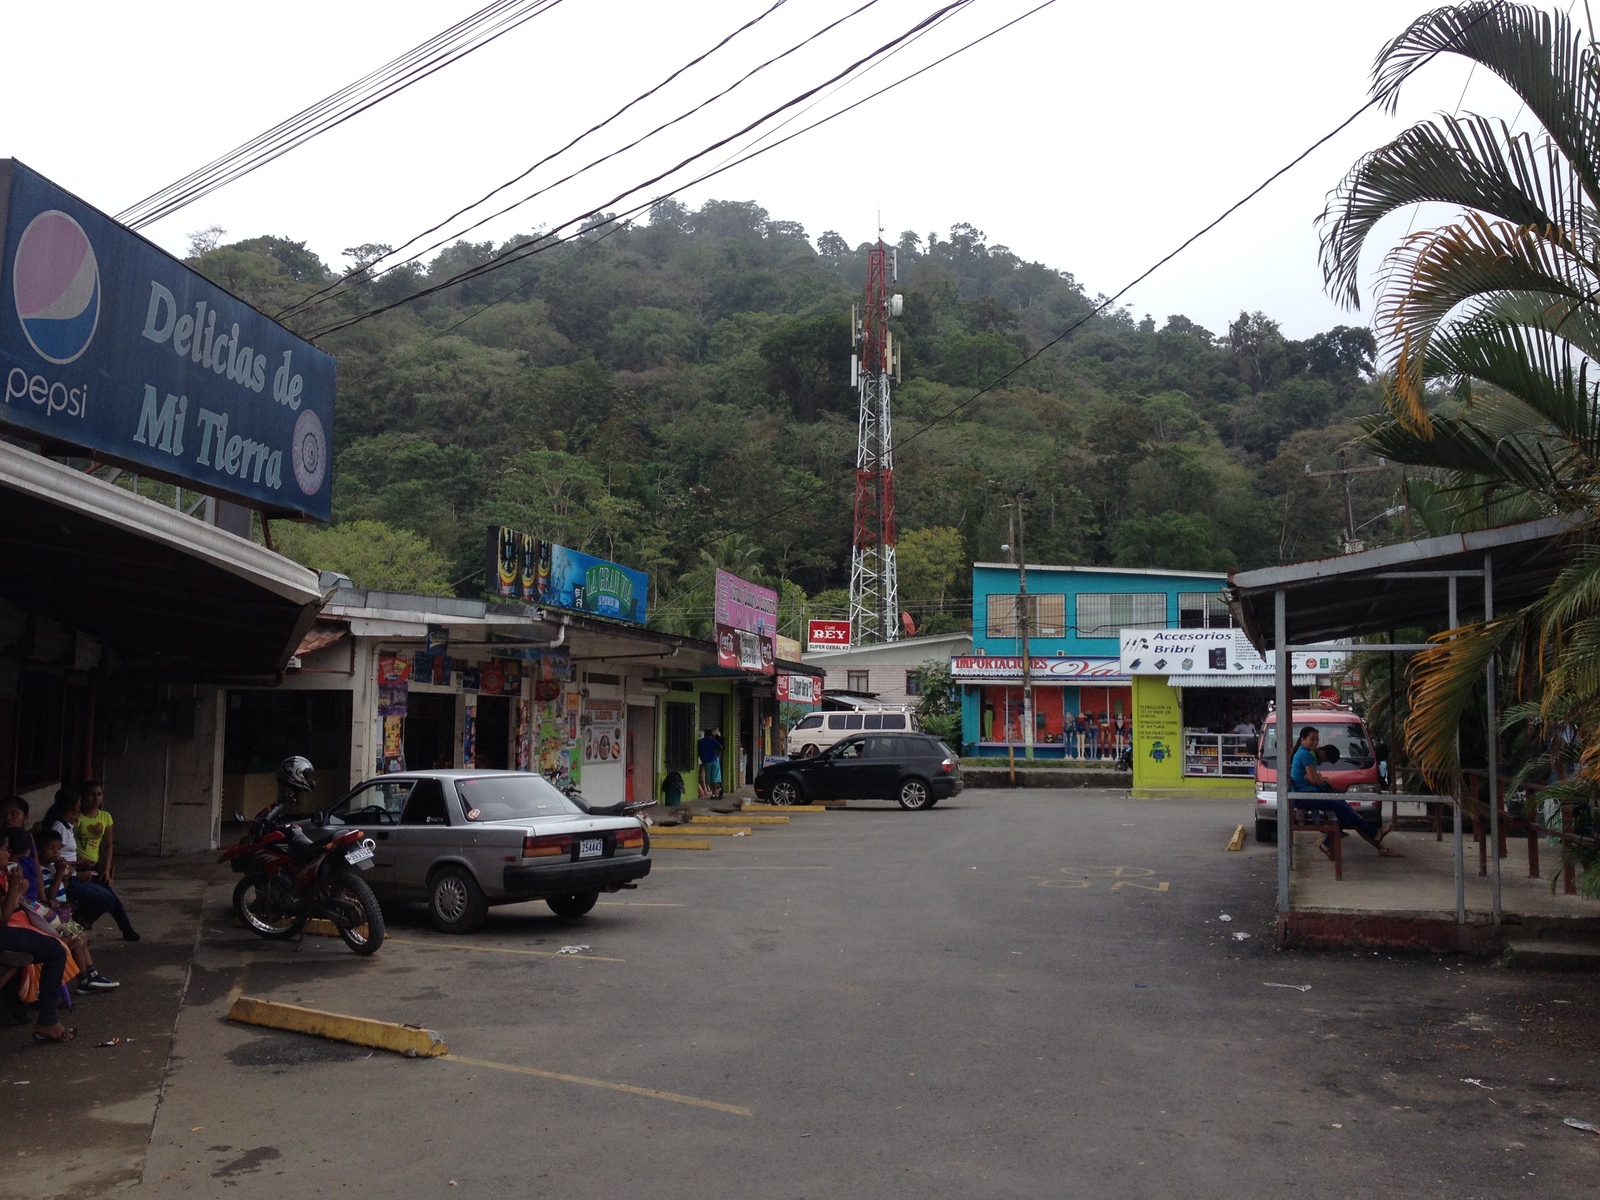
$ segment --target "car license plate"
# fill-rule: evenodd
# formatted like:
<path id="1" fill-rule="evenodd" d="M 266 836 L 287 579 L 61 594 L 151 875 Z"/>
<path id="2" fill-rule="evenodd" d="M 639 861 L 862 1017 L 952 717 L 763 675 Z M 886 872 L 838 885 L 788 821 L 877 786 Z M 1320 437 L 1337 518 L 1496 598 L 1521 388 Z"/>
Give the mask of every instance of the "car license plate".
<path id="1" fill-rule="evenodd" d="M 580 838 L 579 859 L 585 859 L 603 856 L 604 848 L 603 838 Z"/>
<path id="2" fill-rule="evenodd" d="M 346 853 L 345 857 L 348 864 L 364 869 L 369 869 L 374 855 L 373 849 L 365 846 L 360 846 Z"/>

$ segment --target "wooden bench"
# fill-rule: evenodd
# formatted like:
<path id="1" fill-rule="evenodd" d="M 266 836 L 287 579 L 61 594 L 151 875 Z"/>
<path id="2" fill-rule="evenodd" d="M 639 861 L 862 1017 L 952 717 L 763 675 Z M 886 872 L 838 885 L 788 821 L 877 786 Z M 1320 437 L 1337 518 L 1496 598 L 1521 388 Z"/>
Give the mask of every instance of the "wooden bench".
<path id="1" fill-rule="evenodd" d="M 1337 819 L 1322 811 L 1304 808 L 1295 802 L 1291 792 L 1290 799 L 1291 814 L 1290 829 L 1291 836 L 1299 832 L 1317 832 L 1329 837 L 1332 845 L 1332 857 L 1336 880 L 1342 881 L 1342 831 Z"/>

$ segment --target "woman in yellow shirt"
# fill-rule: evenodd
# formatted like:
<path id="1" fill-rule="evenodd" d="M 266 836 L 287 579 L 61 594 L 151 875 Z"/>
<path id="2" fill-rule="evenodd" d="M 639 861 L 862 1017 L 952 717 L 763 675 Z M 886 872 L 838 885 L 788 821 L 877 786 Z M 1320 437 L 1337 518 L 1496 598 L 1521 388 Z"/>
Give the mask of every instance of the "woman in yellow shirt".
<path id="1" fill-rule="evenodd" d="M 85 868 L 92 873 L 94 880 L 108 886 L 113 883 L 113 820 L 111 814 L 103 808 L 104 794 L 102 784 L 92 779 L 81 786 L 82 806 L 75 823 L 79 876 L 86 874 Z"/>

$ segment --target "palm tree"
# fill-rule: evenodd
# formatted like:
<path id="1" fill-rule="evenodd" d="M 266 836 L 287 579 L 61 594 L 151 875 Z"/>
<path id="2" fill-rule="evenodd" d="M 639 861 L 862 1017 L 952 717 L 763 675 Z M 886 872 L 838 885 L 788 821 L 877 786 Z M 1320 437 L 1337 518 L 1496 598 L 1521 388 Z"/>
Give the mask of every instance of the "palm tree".
<path id="1" fill-rule="evenodd" d="M 1430 470 L 1441 482 L 1427 492 L 1432 519 L 1469 527 L 1555 513 L 1586 512 L 1571 564 L 1541 602 L 1488 623 L 1464 627 L 1414 661 L 1407 735 L 1414 759 L 1437 788 L 1459 787 L 1456 733 L 1488 665 L 1499 657 L 1529 707 L 1518 711 L 1546 729 L 1576 728 L 1581 786 L 1600 790 L 1600 550 L 1592 547 L 1600 504 L 1600 407 L 1590 375 L 1600 355 L 1600 68 L 1594 44 L 1564 16 L 1521 5 L 1482 2 L 1441 7 L 1418 18 L 1379 54 L 1372 73 L 1372 97 L 1392 110 L 1406 81 L 1441 53 L 1463 56 L 1506 82 L 1539 128 L 1517 135 L 1506 122 L 1472 114 L 1441 116 L 1417 124 L 1354 164 L 1322 214 L 1321 266 L 1331 294 L 1358 306 L 1360 257 L 1376 224 L 1389 213 L 1428 201 L 1457 206 L 1454 221 L 1404 237 L 1384 258 L 1373 322 L 1385 371 L 1387 415 L 1369 421 L 1366 437 L 1376 453 Z"/>

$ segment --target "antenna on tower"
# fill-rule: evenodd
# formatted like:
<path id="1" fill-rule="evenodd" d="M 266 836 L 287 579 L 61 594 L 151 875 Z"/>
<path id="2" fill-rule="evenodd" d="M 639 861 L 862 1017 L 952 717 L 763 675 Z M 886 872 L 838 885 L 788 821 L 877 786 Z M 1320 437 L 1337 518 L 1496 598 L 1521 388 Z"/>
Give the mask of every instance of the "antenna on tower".
<path id="1" fill-rule="evenodd" d="M 888 294 L 889 276 L 897 277 L 897 256 L 884 247 L 880 212 L 878 244 L 869 252 L 865 296 L 859 319 L 853 305 L 851 375 L 859 397 L 858 440 L 850 602 L 850 618 L 854 645 L 897 640 L 902 630 L 898 608 L 891 405 L 891 385 L 899 381 L 900 352 L 888 328 L 888 319 L 902 310 L 902 296 Z"/>

